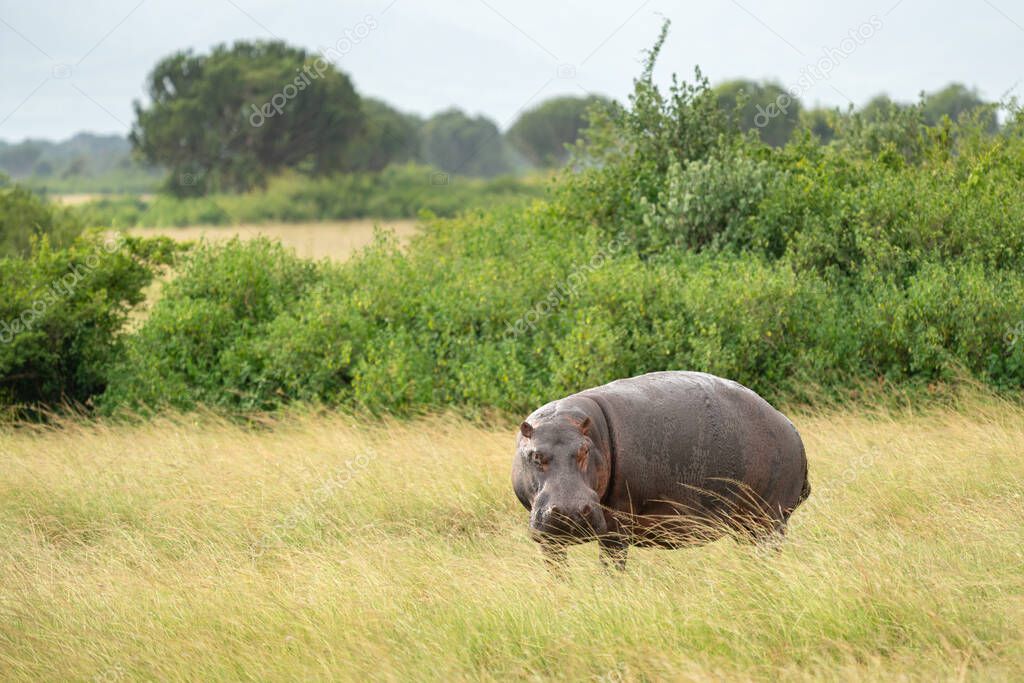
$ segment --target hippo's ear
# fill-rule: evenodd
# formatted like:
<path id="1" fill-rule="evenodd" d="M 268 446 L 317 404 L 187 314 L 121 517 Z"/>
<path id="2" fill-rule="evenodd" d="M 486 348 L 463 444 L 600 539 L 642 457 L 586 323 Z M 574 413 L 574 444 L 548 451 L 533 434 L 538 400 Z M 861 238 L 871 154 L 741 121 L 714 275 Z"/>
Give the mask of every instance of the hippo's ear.
<path id="1" fill-rule="evenodd" d="M 590 432 L 593 428 L 593 424 L 589 416 L 584 417 L 579 426 L 580 431 L 583 435 L 588 437 L 590 436 Z"/>
<path id="2" fill-rule="evenodd" d="M 533 426 L 528 423 L 529 422 L 523 421 L 520 426 L 520 432 L 522 436 L 528 439 L 532 437 L 533 433 Z"/>

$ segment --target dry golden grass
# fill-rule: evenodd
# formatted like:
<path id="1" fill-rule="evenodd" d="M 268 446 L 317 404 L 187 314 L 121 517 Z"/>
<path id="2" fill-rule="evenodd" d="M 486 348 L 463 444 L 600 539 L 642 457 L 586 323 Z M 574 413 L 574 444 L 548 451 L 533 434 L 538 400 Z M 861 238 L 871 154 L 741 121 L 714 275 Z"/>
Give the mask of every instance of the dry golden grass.
<path id="1" fill-rule="evenodd" d="M 632 550 L 628 572 L 620 576 L 601 571 L 593 543 L 572 550 L 567 578 L 555 579 L 542 567 L 509 484 L 511 431 L 438 416 L 409 422 L 375 421 L 336 415 L 293 415 L 251 430 L 210 417 L 171 416 L 134 426 L 69 422 L 53 429 L 17 428 L 0 433 L 0 678 L 20 680 L 471 680 L 542 679 L 597 680 L 1024 680 L 1024 410 L 980 397 L 953 409 L 914 415 L 835 413 L 794 415 L 808 447 L 814 493 L 794 515 L 789 541 L 776 556 L 727 541 L 688 551 Z"/>
<path id="2" fill-rule="evenodd" d="M 137 198 L 146 201 L 151 201 L 156 196 L 151 193 L 133 193 L 129 195 L 125 195 L 113 193 L 66 193 L 64 194 L 55 194 L 49 195 L 50 199 L 65 206 L 76 206 L 92 202 L 97 200 L 119 198 L 128 196 Z"/>
<path id="3" fill-rule="evenodd" d="M 409 219 L 368 219 L 358 220 L 300 223 L 270 223 L 217 226 L 204 225 L 181 227 L 155 228 L 131 228 L 128 233 L 144 237 L 165 236 L 180 241 L 192 241 L 203 239 L 210 241 L 224 241 L 236 236 L 244 240 L 261 236 L 280 241 L 284 246 L 293 248 L 298 256 L 306 258 L 343 260 L 372 242 L 375 225 L 388 230 L 393 230 L 401 243 L 406 241 L 417 231 L 417 221 Z"/>

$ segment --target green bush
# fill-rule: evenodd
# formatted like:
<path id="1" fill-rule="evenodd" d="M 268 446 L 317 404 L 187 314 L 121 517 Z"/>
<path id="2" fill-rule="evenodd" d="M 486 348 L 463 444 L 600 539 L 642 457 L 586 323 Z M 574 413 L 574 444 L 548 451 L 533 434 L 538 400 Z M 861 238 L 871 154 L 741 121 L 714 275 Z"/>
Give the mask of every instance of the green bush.
<path id="1" fill-rule="evenodd" d="M 82 223 L 68 211 L 47 203 L 26 189 L 18 186 L 4 186 L 5 179 L 0 174 L 0 256 L 25 256 L 30 253 L 33 242 L 43 236 L 47 236 L 53 246 L 63 246 L 68 244 L 82 231 Z"/>
<path id="2" fill-rule="evenodd" d="M 751 218 L 757 215 L 760 203 L 774 188 L 783 183 L 785 174 L 766 161 L 738 155 L 725 158 L 714 157 L 690 161 L 684 169 L 677 163 L 670 164 L 666 176 L 666 186 L 655 203 L 641 199 L 646 212 L 642 218 L 643 231 L 647 235 L 646 248 L 654 252 L 670 247 L 680 247 L 698 250 L 706 248 L 743 250 L 749 247 L 764 253 L 772 253 L 773 235 L 763 235 Z"/>
<path id="3" fill-rule="evenodd" d="M 227 408 L 250 409 L 260 407 L 250 397 L 261 390 L 259 360 L 247 349 L 253 340 L 265 334 L 268 325 L 295 304 L 301 293 L 315 283 L 319 267 L 297 258 L 278 245 L 262 239 L 243 244 L 234 240 L 223 246 L 199 245 L 183 265 L 182 273 L 166 286 L 164 293 L 139 331 L 128 338 L 124 351 L 110 371 L 111 387 L 104 400 L 138 407 L 163 402 L 183 409 L 201 403 Z"/>
<path id="4" fill-rule="evenodd" d="M 578 233 L 556 204 L 541 204 L 526 212 L 511 211 L 434 221 L 407 252 L 384 240 L 350 263 L 310 265 L 267 245 L 234 244 L 201 250 L 134 338 L 104 400 L 108 407 L 171 404 L 182 409 L 204 404 L 235 409 L 270 409 L 297 400 L 399 412 L 456 406 L 469 413 L 490 406 L 520 413 L 556 396 L 615 378 L 666 368 L 699 369 L 735 378 L 774 400 L 809 400 L 879 376 L 898 384 L 954 379 L 962 368 L 997 387 L 1020 387 L 1024 380 L 1024 352 L 1003 342 L 1007 327 L 1024 311 L 1024 280 L 1014 272 L 993 270 L 981 264 L 925 264 L 903 284 L 891 274 L 854 281 L 796 267 L 785 259 L 678 250 L 655 259 L 641 257 L 627 237 L 613 244 L 597 230 Z M 274 303 L 250 309 L 224 303 L 227 296 L 261 302 L 273 291 Z M 218 281 L 232 284 L 231 293 L 206 289 Z M 265 287 L 267 272 L 286 279 Z M 239 262 L 264 264 L 240 269 Z"/>
<path id="5" fill-rule="evenodd" d="M 121 332 L 131 307 L 144 300 L 144 289 L 153 277 L 155 268 L 170 261 L 173 251 L 169 241 L 86 234 L 65 248 L 54 248 L 45 236 L 35 244 L 27 258 L 0 257 L 0 406 L 73 403 L 84 403 L 105 389 L 107 366 L 121 352 Z"/>
<path id="6" fill-rule="evenodd" d="M 875 374 L 898 380 L 913 377 L 929 380 L 953 380 L 961 369 L 966 369 L 975 377 L 999 387 L 1019 389 L 1024 382 L 1024 340 L 1006 340 L 1006 333 L 1024 319 L 1024 281 L 1019 272 L 994 270 L 977 263 L 965 262 L 953 264 L 927 263 L 909 280 L 905 287 L 897 287 L 889 277 L 864 287 L 856 317 L 863 340 L 861 353 Z"/>

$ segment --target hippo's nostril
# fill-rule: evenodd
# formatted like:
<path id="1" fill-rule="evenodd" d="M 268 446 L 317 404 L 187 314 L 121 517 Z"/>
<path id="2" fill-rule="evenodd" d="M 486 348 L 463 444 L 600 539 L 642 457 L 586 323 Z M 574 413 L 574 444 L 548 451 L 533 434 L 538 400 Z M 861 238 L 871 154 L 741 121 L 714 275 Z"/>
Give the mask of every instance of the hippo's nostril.
<path id="1" fill-rule="evenodd" d="M 589 517 L 592 511 L 592 507 L 588 504 L 585 504 L 581 509 L 581 515 L 585 517 Z"/>
<path id="2" fill-rule="evenodd" d="M 561 511 L 559 507 L 555 506 L 551 506 L 548 510 L 548 514 L 551 515 L 557 515 L 561 514 Z"/>

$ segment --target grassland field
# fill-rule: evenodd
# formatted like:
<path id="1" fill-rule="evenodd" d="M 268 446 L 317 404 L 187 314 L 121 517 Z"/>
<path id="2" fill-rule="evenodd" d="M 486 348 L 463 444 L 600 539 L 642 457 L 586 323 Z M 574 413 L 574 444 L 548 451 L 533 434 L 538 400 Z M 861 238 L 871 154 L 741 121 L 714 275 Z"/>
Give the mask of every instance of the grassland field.
<path id="1" fill-rule="evenodd" d="M 469 422 L 442 414 L 404 421 L 322 412 L 294 412 L 245 426 L 208 415 L 168 415 L 140 424 L 66 420 L 47 426 L 7 426 L 0 434 L 0 676 L 5 680 L 572 680 L 576 681 L 821 680 L 1023 680 L 1024 671 L 1024 409 L 982 394 L 927 411 L 849 409 L 791 413 L 808 446 L 813 494 L 793 516 L 788 542 L 776 554 L 725 540 L 692 551 L 633 550 L 624 575 L 602 570 L 594 543 L 573 548 L 566 578 L 547 572 L 526 532 L 526 514 L 511 492 L 509 477 L 513 422 Z"/>
<path id="2" fill-rule="evenodd" d="M 195 225 L 179 227 L 140 227 L 128 229 L 128 233 L 142 237 L 166 236 L 178 241 L 196 241 L 203 239 L 213 242 L 223 241 L 235 237 L 244 240 L 260 236 L 275 240 L 294 250 L 297 255 L 303 258 L 345 260 L 355 252 L 372 242 L 375 226 L 394 232 L 399 241 L 405 241 L 417 231 L 416 219 L 353 219 L 349 220 L 305 222 L 269 222 L 234 225 Z M 65 206 L 78 206 L 110 195 L 79 193 L 54 195 L 52 199 Z M 152 199 L 152 195 L 136 195 L 142 199 Z"/>
<path id="3" fill-rule="evenodd" d="M 147 228 L 133 228 L 126 230 L 129 234 L 145 237 L 166 236 L 178 241 L 197 241 L 201 239 L 211 242 L 218 242 L 236 237 L 245 240 L 260 236 L 274 240 L 291 249 L 301 258 L 344 260 L 373 241 L 375 228 L 392 231 L 401 242 L 407 241 L 417 230 L 417 221 L 409 219 L 351 220 L 298 223 L 267 223 L 217 226 L 202 225 L 179 227 Z"/>
<path id="4" fill-rule="evenodd" d="M 51 194 L 50 197 L 54 202 L 64 206 L 77 206 L 98 200 L 107 198 L 130 197 L 136 197 L 141 200 L 151 201 L 156 195 L 152 193 L 135 193 L 122 195 L 118 194 L 81 192 L 77 193 Z"/>

